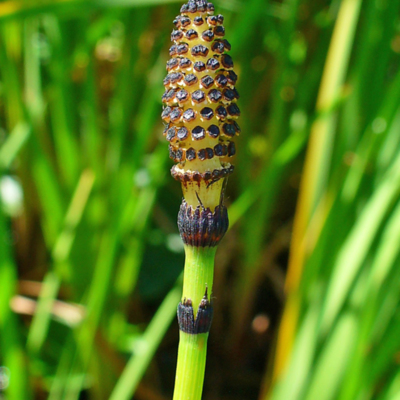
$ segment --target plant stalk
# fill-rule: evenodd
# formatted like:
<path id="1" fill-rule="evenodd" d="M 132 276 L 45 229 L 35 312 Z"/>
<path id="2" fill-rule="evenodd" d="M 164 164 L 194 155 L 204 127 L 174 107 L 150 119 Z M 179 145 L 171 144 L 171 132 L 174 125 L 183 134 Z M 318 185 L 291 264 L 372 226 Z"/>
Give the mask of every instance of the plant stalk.
<path id="1" fill-rule="evenodd" d="M 178 358 L 175 383 L 174 400 L 181 400 L 185 399 L 196 400 L 201 400 L 205 370 L 208 333 L 188 333 L 180 330 L 180 338 L 178 352 Z M 185 247 L 185 259 L 184 278 L 182 300 L 184 302 L 188 299 L 192 299 L 194 319 L 196 319 L 198 308 L 203 298 L 207 296 L 206 291 L 211 295 L 212 289 L 216 247 L 198 247 L 187 245 Z"/>
<path id="2" fill-rule="evenodd" d="M 197 307 L 204 296 L 207 287 L 210 295 L 212 291 L 214 268 L 214 262 L 216 250 L 216 247 L 198 247 L 187 245 L 185 245 L 185 261 L 184 272 L 183 291 L 182 298 L 191 299 L 193 303 L 195 317 L 197 311 Z"/>
<path id="3" fill-rule="evenodd" d="M 206 356 L 208 333 L 194 335 L 180 331 L 180 339 L 178 353 L 178 361 L 176 373 L 175 387 L 173 400 L 185 400 L 189 399 L 194 400 L 201 400 L 204 379 L 206 360 Z"/>
<path id="4" fill-rule="evenodd" d="M 169 143 L 169 157 L 177 163 L 171 169 L 172 177 L 181 182 L 183 197 L 178 216 L 178 227 L 185 249 L 186 256 L 182 298 L 177 310 L 180 337 L 175 385 L 174 400 L 200 400 L 202 395 L 206 358 L 206 346 L 213 315 L 212 293 L 215 249 L 229 227 L 227 210 L 223 203 L 227 178 L 233 171 L 232 157 L 237 153 L 233 138 L 242 131 L 236 121 L 241 112 L 235 101 L 240 97 L 235 86 L 238 77 L 233 69 L 234 63 L 229 53 L 231 46 L 227 39 L 221 40 L 225 33 L 222 14 L 214 14 L 214 4 L 205 0 L 189 0 L 180 9 L 180 13 L 173 22 L 176 28 L 171 34 L 172 45 L 168 51 L 171 57 L 166 66 L 168 73 L 163 82 L 165 91 L 162 97 L 163 109 L 161 116 L 165 124 L 164 135 Z"/>

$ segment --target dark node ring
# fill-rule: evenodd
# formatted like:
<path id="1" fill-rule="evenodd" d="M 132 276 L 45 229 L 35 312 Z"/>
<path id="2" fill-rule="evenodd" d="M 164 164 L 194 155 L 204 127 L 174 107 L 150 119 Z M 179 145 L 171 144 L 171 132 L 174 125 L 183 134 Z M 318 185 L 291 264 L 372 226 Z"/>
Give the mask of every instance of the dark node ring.
<path id="1" fill-rule="evenodd" d="M 209 209 L 199 205 L 195 208 L 187 204 L 185 200 L 183 200 L 178 215 L 178 226 L 181 238 L 186 245 L 190 245 L 196 247 L 214 247 L 219 243 L 227 231 L 229 224 L 228 215 L 226 207 L 221 204 L 217 206 L 213 212 Z"/>
<path id="2" fill-rule="evenodd" d="M 174 165 L 171 169 L 171 174 L 174 179 L 183 183 L 188 182 L 199 182 L 203 181 L 207 183 L 214 182 L 220 179 L 228 176 L 233 173 L 234 169 L 233 164 L 228 167 L 223 167 L 219 169 L 215 169 L 212 171 L 206 171 L 202 173 L 198 171 L 190 171 L 182 172 L 177 169 L 177 165 Z"/>
<path id="3" fill-rule="evenodd" d="M 192 334 L 209 333 L 211 325 L 213 316 L 213 308 L 212 304 L 205 295 L 200 304 L 197 313 L 196 318 L 194 318 L 194 314 L 193 310 L 192 301 L 189 299 L 185 299 L 178 305 L 177 312 L 178 321 L 180 330 L 188 334 Z"/>

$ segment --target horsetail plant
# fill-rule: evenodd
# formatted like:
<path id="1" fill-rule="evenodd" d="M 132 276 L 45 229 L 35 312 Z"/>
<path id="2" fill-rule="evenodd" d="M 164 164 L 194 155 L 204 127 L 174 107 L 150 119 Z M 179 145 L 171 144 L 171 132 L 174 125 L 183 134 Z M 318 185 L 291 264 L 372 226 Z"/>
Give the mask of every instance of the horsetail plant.
<path id="1" fill-rule="evenodd" d="M 166 66 L 168 73 L 164 80 L 165 92 L 162 98 L 164 105 L 162 118 L 167 125 L 163 134 L 169 142 L 170 158 L 176 162 L 171 171 L 172 176 L 181 183 L 184 196 L 178 216 L 178 226 L 185 249 L 185 263 L 182 299 L 177 310 L 180 333 L 180 338 L 174 395 L 174 400 L 188 399 L 192 400 L 201 399 L 205 368 L 207 341 L 213 314 L 212 288 L 216 247 L 228 229 L 228 219 L 227 210 L 223 203 L 227 178 L 234 168 L 230 161 L 235 154 L 235 145 L 232 138 L 241 132 L 236 120 L 240 113 L 236 100 L 240 97 L 235 87 L 237 76 L 233 70 L 233 61 L 226 52 L 232 47 L 224 37 L 223 15 L 214 15 L 214 5 L 203 0 L 191 0 L 181 7 L 180 14 L 174 21 L 175 28 L 171 35 L 172 45 L 169 51 L 171 57 Z"/>

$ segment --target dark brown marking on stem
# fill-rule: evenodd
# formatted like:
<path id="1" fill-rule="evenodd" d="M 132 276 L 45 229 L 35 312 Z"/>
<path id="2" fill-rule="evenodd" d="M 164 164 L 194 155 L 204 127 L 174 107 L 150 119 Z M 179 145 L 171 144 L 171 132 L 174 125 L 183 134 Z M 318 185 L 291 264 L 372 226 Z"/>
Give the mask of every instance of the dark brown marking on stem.
<path id="1" fill-rule="evenodd" d="M 197 191 L 195 193 L 199 203 L 204 210 L 205 208 L 201 200 Z"/>
<path id="2" fill-rule="evenodd" d="M 194 316 L 192 304 L 191 299 L 184 299 L 182 303 L 181 301 L 178 306 L 177 312 L 179 327 L 181 331 L 192 334 L 194 333 Z"/>
<path id="3" fill-rule="evenodd" d="M 193 308 L 191 299 L 184 299 L 183 302 L 179 303 L 177 310 L 178 321 L 180 330 L 184 332 L 189 334 L 193 334 L 208 333 L 210 329 L 212 321 L 213 315 L 213 309 L 212 302 L 208 300 L 207 291 L 207 286 L 206 288 L 205 294 L 199 305 L 196 317 L 195 319 L 194 316 Z"/>

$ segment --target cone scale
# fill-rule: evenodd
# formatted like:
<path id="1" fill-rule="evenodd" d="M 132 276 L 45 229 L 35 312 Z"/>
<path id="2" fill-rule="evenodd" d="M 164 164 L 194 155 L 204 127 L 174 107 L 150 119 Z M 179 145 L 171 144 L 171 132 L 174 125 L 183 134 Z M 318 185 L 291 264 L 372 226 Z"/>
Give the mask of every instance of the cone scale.
<path id="1" fill-rule="evenodd" d="M 213 314 L 212 290 L 216 247 L 228 229 L 228 214 L 223 202 L 227 178 L 233 171 L 232 158 L 236 152 L 233 138 L 241 132 L 236 120 L 241 113 L 236 103 L 239 96 L 235 86 L 237 80 L 232 59 L 228 53 L 232 45 L 225 39 L 224 18 L 221 14 L 214 15 L 214 4 L 201 0 L 192 0 L 182 6 L 180 14 L 173 22 L 175 27 L 171 34 L 172 45 L 169 50 L 170 58 L 167 64 L 167 75 L 164 80 L 165 92 L 162 97 L 163 105 L 162 118 L 166 126 L 163 134 L 169 142 L 169 156 L 175 163 L 171 170 L 172 176 L 182 184 L 183 198 L 178 217 L 178 227 L 185 246 L 185 263 L 183 293 L 177 310 L 180 333 L 180 338 L 174 395 L 174 400 L 188 399 L 193 400 L 201 399 L 206 359 L 207 340 Z"/>

